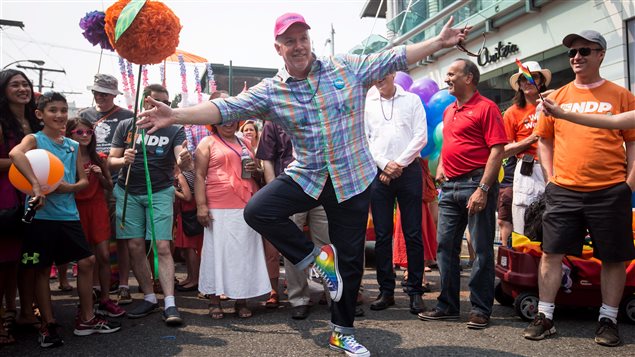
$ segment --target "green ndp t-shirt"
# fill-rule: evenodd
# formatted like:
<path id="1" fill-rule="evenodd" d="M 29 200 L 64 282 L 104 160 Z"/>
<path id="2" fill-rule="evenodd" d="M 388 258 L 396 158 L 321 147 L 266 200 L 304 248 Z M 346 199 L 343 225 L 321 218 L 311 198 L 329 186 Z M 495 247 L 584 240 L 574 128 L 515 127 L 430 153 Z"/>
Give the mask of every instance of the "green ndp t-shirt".
<path id="1" fill-rule="evenodd" d="M 174 147 L 182 144 L 186 137 L 183 127 L 179 125 L 174 125 L 169 127 L 160 129 L 150 135 L 145 135 L 146 146 L 150 179 L 152 186 L 152 193 L 157 192 L 167 188 L 173 185 L 173 176 L 175 162 Z M 141 195 L 147 194 L 141 141 L 143 137 L 139 133 L 135 148 L 137 152 L 135 159 L 131 167 L 130 177 L 128 183 L 128 191 L 130 194 Z M 120 122 L 113 137 L 112 144 L 112 148 L 123 148 L 124 150 L 132 146 L 131 140 L 132 136 L 132 119 L 127 119 Z M 124 188 L 127 169 L 127 167 L 123 167 L 119 172 L 118 185 Z"/>

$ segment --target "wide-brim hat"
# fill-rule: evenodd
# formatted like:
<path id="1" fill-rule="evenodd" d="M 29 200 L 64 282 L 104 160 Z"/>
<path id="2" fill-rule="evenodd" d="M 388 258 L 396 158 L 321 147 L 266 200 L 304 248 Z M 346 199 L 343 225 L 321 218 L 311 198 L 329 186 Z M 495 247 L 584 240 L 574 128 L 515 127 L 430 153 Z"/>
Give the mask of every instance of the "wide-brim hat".
<path id="1" fill-rule="evenodd" d="M 110 94 L 116 96 L 122 94 L 118 89 L 118 81 L 114 76 L 106 74 L 96 74 L 94 80 L 94 84 L 91 86 L 87 86 L 87 89 L 93 91 Z"/>
<path id="2" fill-rule="evenodd" d="M 523 64 L 532 74 L 537 72 L 542 74 L 545 79 L 544 85 L 547 86 L 550 84 L 552 77 L 552 72 L 548 69 L 542 69 L 538 62 L 534 61 L 528 61 L 523 63 Z M 519 68 L 518 72 L 512 75 L 509 80 L 510 86 L 515 90 L 513 91 L 518 91 L 519 86 L 518 83 L 519 78 L 522 74 L 522 70 Z"/>

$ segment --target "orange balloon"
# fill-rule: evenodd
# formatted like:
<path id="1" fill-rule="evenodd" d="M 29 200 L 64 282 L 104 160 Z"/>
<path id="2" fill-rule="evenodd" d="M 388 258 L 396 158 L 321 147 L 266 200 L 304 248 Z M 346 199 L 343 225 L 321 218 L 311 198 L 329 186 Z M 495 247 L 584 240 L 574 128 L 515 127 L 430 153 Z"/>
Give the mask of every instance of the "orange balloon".
<path id="1" fill-rule="evenodd" d="M 53 192 L 59 185 L 64 175 L 64 166 L 59 158 L 48 151 L 43 149 L 35 149 L 29 151 L 25 154 L 41 187 L 43 195 Z M 33 195 L 32 185 L 26 177 L 12 164 L 9 170 L 8 176 L 10 181 L 15 188 L 28 195 Z"/>

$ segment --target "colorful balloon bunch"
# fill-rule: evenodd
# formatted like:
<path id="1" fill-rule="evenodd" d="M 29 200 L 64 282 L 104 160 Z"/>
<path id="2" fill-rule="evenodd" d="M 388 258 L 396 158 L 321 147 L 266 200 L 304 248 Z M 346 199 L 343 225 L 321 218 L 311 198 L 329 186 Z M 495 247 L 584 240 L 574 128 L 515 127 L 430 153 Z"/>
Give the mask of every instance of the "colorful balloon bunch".
<path id="1" fill-rule="evenodd" d="M 426 146 L 421 151 L 421 157 L 428 159 L 429 167 L 432 175 L 435 176 L 443 141 L 443 114 L 446 108 L 457 99 L 445 90 L 440 91 L 436 82 L 429 78 L 420 78 L 415 81 L 407 74 L 403 72 L 396 72 L 394 83 L 398 84 L 405 90 L 417 95 L 422 101 L 426 114 L 428 138 Z"/>

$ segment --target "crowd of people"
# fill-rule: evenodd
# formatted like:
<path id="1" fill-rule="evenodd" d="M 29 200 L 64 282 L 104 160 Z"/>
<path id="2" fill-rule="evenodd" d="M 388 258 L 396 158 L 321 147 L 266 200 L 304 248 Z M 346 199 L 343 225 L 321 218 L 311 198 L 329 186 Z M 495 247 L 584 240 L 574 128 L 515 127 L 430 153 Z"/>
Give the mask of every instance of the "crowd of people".
<path id="1" fill-rule="evenodd" d="M 320 277 L 331 313 L 329 346 L 350 356 L 370 356 L 370 351 L 354 338 L 354 319 L 365 313 L 360 309 L 365 239 L 369 210 L 373 218 L 379 294 L 369 307 L 379 312 L 395 304 L 396 265 L 407 269 L 402 285 L 410 299 L 409 310 L 424 322 L 460 318 L 460 252 L 467 227 L 474 255 L 469 283 L 471 307 L 466 327 L 479 330 L 489 326 L 494 298 L 494 242 L 497 214 L 503 243 L 507 245 L 512 231 L 523 234 L 525 209 L 543 193 L 546 197 L 538 316 L 524 331 L 525 338 L 538 340 L 555 333 L 553 314 L 563 255 L 579 253 L 588 228 L 602 262 L 603 300 L 595 342 L 609 347 L 620 344 L 616 315 L 625 279 L 624 262 L 635 258 L 630 201 L 635 175 L 630 175 L 635 147 L 634 95 L 598 75 L 606 49 L 606 40 L 594 30 L 569 35 L 563 39 L 576 79 L 540 102 L 551 81 L 551 72 L 536 62 L 525 62 L 535 85 L 519 72 L 509 79 L 516 96 L 503 115 L 495 103 L 478 93 L 479 69 L 470 59 L 459 58 L 448 67 L 445 82 L 456 101 L 444 111 L 443 148 L 434 179 L 420 153 L 428 138 L 425 111 L 420 99 L 394 83 L 395 73 L 441 49 L 461 44 L 471 28 L 452 29 L 452 18 L 436 38 L 366 56 L 344 55 L 317 59 L 311 51 L 310 27 L 301 15 L 289 13 L 277 18 L 274 29 L 275 49 L 285 62 L 278 74 L 232 98 L 225 92 L 212 93 L 211 100 L 192 107 L 171 109 L 167 88 L 154 84 L 144 88 L 139 122 L 130 111 L 113 104 L 119 92 L 115 77 L 98 73 L 90 87 L 96 104 L 69 119 L 66 98 L 57 92 L 38 94 L 24 73 L 12 69 L 0 71 L 0 190 L 3 221 L 12 223 L 0 233 L 0 302 L 4 301 L 0 345 L 15 343 L 9 328 L 27 325 L 37 330 L 41 347 L 57 347 L 64 343 L 53 312 L 49 283 L 50 267 L 76 261 L 79 302 L 73 333 L 78 336 L 120 331 L 119 317 L 142 318 L 160 310 L 157 294 L 163 294 L 162 318 L 169 327 L 183 324 L 174 293 L 195 291 L 209 302 L 209 315 L 213 320 L 226 317 L 220 301 L 233 298 L 238 318 L 253 316 L 246 300 L 267 295 L 266 308 L 280 306 L 280 256 L 284 257 L 286 288 L 293 319 L 307 319 L 311 308 L 309 282 L 312 275 Z M 34 148 L 47 149 L 64 163 L 64 179 L 54 193 L 46 194 L 25 154 Z M 614 114 L 617 125 L 601 131 L 570 122 L 601 126 L 609 120 L 572 114 L 581 104 L 594 102 L 597 113 Z M 421 295 L 430 290 L 424 274 L 432 263 L 439 265 L 439 294 L 435 306 L 426 308 Z M 26 196 L 9 184 L 7 172 L 12 162 L 31 184 L 33 193 Z M 182 251 L 188 273 L 184 281 L 175 280 L 174 248 Z M 133 302 L 128 281 L 131 268 L 144 298 L 126 310 L 122 306 Z M 20 223 L 24 207 L 36 210 L 31 224 Z M 503 182 L 496 180 L 502 163 L 506 173 Z M 20 310 L 17 314 L 16 293 L 19 289 Z"/>

